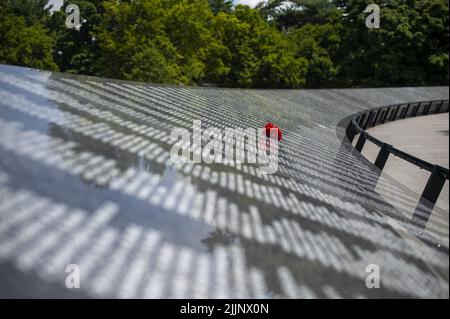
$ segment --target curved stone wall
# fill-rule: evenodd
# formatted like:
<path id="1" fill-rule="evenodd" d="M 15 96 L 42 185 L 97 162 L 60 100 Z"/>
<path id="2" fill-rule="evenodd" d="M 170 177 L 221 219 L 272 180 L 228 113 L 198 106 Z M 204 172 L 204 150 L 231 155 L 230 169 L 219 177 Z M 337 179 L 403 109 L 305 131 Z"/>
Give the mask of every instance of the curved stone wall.
<path id="1" fill-rule="evenodd" d="M 378 106 L 429 100 L 448 99 L 448 87 L 438 87 L 326 90 L 255 90 L 173 87 L 69 75 L 1 65 L 0 70 L 0 283 L 0 297 L 38 297 L 191 298 L 200 297 L 221 298 L 325 298 L 344 297 L 349 298 L 448 297 L 448 237 L 443 235 L 441 223 L 426 232 L 406 218 L 403 210 L 416 208 L 411 194 L 394 180 L 378 180 L 378 171 L 357 152 L 345 137 L 346 119 L 355 113 Z M 229 127 L 260 128 L 270 121 L 283 129 L 283 139 L 279 144 L 278 171 L 271 175 L 260 175 L 254 165 L 192 164 L 174 165 L 169 156 L 173 143 L 169 137 L 174 128 L 191 128 L 194 120 L 202 120 L 202 128 L 215 127 L 222 129 Z M 65 287 L 67 265 L 76 265 L 80 271 L 80 290 Z M 368 289 L 366 281 L 371 264 L 379 268 L 381 279 L 379 288 Z M 374 189 L 380 187 L 396 194 L 391 199 L 382 198 Z"/>

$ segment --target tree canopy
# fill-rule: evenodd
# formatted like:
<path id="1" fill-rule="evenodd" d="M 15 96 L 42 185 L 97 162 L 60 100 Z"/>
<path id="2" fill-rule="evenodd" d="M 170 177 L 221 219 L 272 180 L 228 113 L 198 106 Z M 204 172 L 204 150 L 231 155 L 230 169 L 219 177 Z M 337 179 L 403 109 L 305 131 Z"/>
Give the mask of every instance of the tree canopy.
<path id="1" fill-rule="evenodd" d="M 77 4 L 81 10 L 82 26 L 78 29 L 68 29 L 65 25 L 67 0 L 61 10 L 51 13 L 46 0 L 5 0 L 0 3 L 0 63 L 12 64 L 66 72 L 169 84 L 200 85 L 207 83 L 228 87 L 265 88 L 402 86 L 413 85 L 449 85 L 449 34 L 448 15 L 449 5 L 447 0 L 376 0 L 381 9 L 381 28 L 369 30 L 365 25 L 366 15 L 363 11 L 370 1 L 362 0 L 270 0 L 262 2 L 253 9 L 247 6 L 238 5 L 232 0 L 71 0 L 69 4 Z"/>
<path id="2" fill-rule="evenodd" d="M 48 12 L 44 7 L 43 1 L 19 1 L 7 0 L 0 4 L 0 63 L 12 64 L 16 65 L 33 67 L 43 69 L 58 70 L 58 67 L 53 58 L 53 51 L 55 44 L 55 40 L 44 26 L 44 22 Z"/>

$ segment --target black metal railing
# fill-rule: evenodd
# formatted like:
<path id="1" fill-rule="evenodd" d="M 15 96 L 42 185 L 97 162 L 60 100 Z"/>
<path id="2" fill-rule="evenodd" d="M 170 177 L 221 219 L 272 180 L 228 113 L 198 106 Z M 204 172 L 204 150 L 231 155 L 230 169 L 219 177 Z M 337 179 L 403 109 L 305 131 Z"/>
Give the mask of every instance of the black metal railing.
<path id="1" fill-rule="evenodd" d="M 434 206 L 441 192 L 446 180 L 449 180 L 449 170 L 441 166 L 430 163 L 400 150 L 372 136 L 365 131 L 367 128 L 372 127 L 392 121 L 419 116 L 449 112 L 449 100 L 438 100 L 432 101 L 409 103 L 385 106 L 359 113 L 353 116 L 347 128 L 346 134 L 351 144 L 356 135 L 360 133 L 355 149 L 361 153 L 365 144 L 368 140 L 381 148 L 374 163 L 382 172 L 390 155 L 390 154 L 399 157 L 408 162 L 430 172 L 430 176 L 423 191 L 419 202 L 432 209 Z"/>

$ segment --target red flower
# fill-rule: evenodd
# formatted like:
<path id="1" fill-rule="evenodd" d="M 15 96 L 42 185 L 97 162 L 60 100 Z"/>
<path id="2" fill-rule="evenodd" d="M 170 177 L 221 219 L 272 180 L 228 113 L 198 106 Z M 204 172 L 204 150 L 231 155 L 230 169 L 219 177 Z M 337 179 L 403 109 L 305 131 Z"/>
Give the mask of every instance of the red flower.
<path id="1" fill-rule="evenodd" d="M 275 124 L 271 123 L 267 123 L 265 126 L 266 134 L 266 136 L 270 138 L 271 129 L 276 129 L 277 131 L 278 142 L 282 140 L 282 132 Z"/>

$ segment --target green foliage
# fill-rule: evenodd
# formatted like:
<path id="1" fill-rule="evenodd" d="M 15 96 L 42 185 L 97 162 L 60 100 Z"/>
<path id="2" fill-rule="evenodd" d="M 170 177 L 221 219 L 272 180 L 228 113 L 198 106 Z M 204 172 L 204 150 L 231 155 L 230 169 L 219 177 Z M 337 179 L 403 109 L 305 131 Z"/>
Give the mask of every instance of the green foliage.
<path id="1" fill-rule="evenodd" d="M 257 7 L 265 19 L 273 19 L 274 23 L 279 29 L 284 30 L 291 28 L 295 28 L 303 26 L 307 24 L 324 24 L 336 19 L 339 15 L 337 8 L 330 0 L 290 0 L 287 4 L 285 0 L 269 0 L 266 2 L 261 2 Z"/>
<path id="2" fill-rule="evenodd" d="M 231 12 L 235 1 L 233 0 L 208 0 L 208 2 L 213 13 L 216 14 L 220 12 L 224 12 L 229 13 Z"/>
<path id="3" fill-rule="evenodd" d="M 206 62 L 209 58 L 209 53 L 217 49 L 218 44 L 208 27 L 212 23 L 213 15 L 206 1 L 199 0 L 187 1 L 151 0 L 137 0 L 129 3 L 113 1 L 103 1 L 105 12 L 96 30 L 97 38 L 100 51 L 97 69 L 101 70 L 106 76 L 164 83 L 174 83 L 193 84 L 205 76 L 206 68 Z M 157 65 L 158 69 L 154 69 Z"/>
<path id="4" fill-rule="evenodd" d="M 327 24 L 321 25 L 307 24 L 290 32 L 289 31 L 288 36 L 294 48 L 296 56 L 303 57 L 308 61 L 308 68 L 306 78 L 307 87 L 328 87 L 334 85 L 338 71 L 338 67 L 334 62 L 337 54 L 340 49 L 341 41 L 340 34 L 341 30 L 338 25 Z"/>
<path id="5" fill-rule="evenodd" d="M 298 87 L 304 84 L 304 75 L 306 71 L 306 60 L 302 58 L 296 59 L 288 42 L 280 33 L 265 22 L 256 11 L 244 6 L 237 6 L 233 14 L 218 14 L 213 27 L 214 33 L 225 47 L 222 57 L 224 67 L 221 73 L 215 74 L 211 81 L 227 86 L 250 87 Z"/>
<path id="6" fill-rule="evenodd" d="M 347 86 L 380 86 L 431 85 L 448 84 L 449 79 L 448 74 L 449 30 L 448 11 L 448 0 L 414 0 L 378 1 L 381 8 L 381 28 L 367 30 L 364 25 L 365 16 L 362 12 L 366 5 L 366 1 L 360 0 L 346 1 L 348 16 L 344 19 L 343 47 L 341 53 L 341 63 L 340 84 Z"/>
<path id="7" fill-rule="evenodd" d="M 49 30 L 52 30 L 52 36 L 56 41 L 54 59 L 59 66 L 62 72 L 77 73 L 89 75 L 103 75 L 102 71 L 96 72 L 95 68 L 95 64 L 98 54 L 98 47 L 93 33 L 95 25 L 96 27 L 102 18 L 100 11 L 100 6 L 101 0 L 70 0 L 70 4 L 75 4 L 79 6 L 80 10 L 80 16 L 83 21 L 79 30 L 73 29 L 68 29 L 65 25 L 66 15 L 65 11 L 60 11 L 56 12 L 47 20 L 46 24 Z M 63 8 L 69 3 L 65 1 Z"/>
<path id="8" fill-rule="evenodd" d="M 16 16 L 20 16 L 24 18 L 27 25 L 29 26 L 42 21 L 48 17 L 49 13 L 49 7 L 47 7 L 48 0 L 2 0 L 3 4 L 7 9 L 10 12 Z"/>
<path id="9" fill-rule="evenodd" d="M 58 66 L 54 62 L 52 57 L 54 41 L 48 34 L 48 30 L 46 30 L 42 24 L 37 23 L 27 27 L 25 19 L 10 12 L 8 8 L 0 6 L 0 63 L 32 67 L 40 69 L 58 70 Z"/>
<path id="10" fill-rule="evenodd" d="M 50 14 L 46 6 L 47 0 L 2 0 L 0 4 L 0 62 L 67 72 L 150 82 L 193 85 L 208 83 L 230 87 L 287 88 L 310 87 L 337 87 L 423 85 L 449 85 L 449 41 L 448 0 L 376 0 L 381 9 L 381 28 L 368 30 L 365 25 L 366 14 L 363 9 L 373 0 L 291 0 L 289 5 L 282 0 L 271 0 L 259 4 L 255 9 L 235 4 L 234 0 L 70 0 L 70 4 L 77 4 L 81 11 L 82 24 L 79 30 L 67 29 L 65 25 L 66 15 L 64 9 Z"/>

